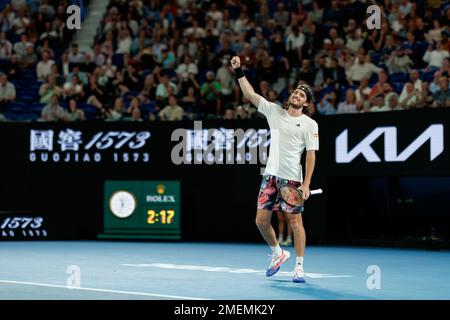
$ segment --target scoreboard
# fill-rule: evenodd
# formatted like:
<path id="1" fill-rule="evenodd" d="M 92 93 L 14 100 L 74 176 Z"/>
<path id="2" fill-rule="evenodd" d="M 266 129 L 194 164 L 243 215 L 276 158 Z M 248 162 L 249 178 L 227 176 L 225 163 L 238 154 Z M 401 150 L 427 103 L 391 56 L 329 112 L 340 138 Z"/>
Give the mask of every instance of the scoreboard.
<path id="1" fill-rule="evenodd" d="M 104 188 L 104 232 L 97 237 L 107 239 L 181 239 L 180 220 L 181 215 L 180 206 L 180 181 L 105 181 Z"/>

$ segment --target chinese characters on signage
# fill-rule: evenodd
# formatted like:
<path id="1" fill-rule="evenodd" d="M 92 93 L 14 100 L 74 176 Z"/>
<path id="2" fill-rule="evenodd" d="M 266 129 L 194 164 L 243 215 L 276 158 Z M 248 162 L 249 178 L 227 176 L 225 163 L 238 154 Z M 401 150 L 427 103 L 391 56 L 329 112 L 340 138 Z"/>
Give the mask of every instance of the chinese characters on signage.
<path id="1" fill-rule="evenodd" d="M 29 160 L 32 162 L 49 162 L 62 163 L 78 162 L 91 163 L 89 162 L 99 163 L 105 160 L 115 162 L 149 162 L 149 153 L 144 149 L 151 135 L 149 131 L 137 131 L 133 132 L 123 131 L 101 131 L 91 135 L 78 131 L 67 128 L 59 131 L 51 129 L 49 130 L 30 130 L 30 147 Z"/>

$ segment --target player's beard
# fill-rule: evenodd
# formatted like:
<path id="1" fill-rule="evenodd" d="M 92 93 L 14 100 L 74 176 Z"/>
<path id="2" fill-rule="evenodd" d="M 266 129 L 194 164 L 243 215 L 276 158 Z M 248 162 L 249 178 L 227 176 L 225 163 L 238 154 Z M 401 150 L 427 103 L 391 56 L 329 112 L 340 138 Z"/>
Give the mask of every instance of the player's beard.
<path id="1" fill-rule="evenodd" d="M 291 107 L 297 110 L 302 109 L 303 107 L 303 105 L 299 103 L 297 104 L 296 104 L 292 102 L 290 102 L 289 105 L 289 107 Z"/>

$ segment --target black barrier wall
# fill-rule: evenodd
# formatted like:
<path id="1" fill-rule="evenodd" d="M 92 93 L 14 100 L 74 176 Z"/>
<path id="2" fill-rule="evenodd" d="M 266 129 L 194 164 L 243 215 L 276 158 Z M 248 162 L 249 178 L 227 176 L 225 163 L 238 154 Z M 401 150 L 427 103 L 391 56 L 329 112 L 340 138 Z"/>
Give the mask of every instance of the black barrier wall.
<path id="1" fill-rule="evenodd" d="M 114 123 L 0 123 L 0 137 L 1 157 L 0 210 L 10 212 L 28 212 L 46 216 L 48 238 L 94 238 L 103 230 L 103 184 L 105 180 L 180 180 L 182 193 L 182 239 L 189 240 L 262 241 L 254 223 L 257 195 L 270 137 L 265 120 L 255 121 L 205 121 L 194 126 L 194 122 Z M 339 115 L 316 119 L 319 123 L 320 145 L 312 187 L 322 187 L 325 193 L 308 201 L 304 218 L 309 243 L 321 243 L 333 238 L 370 237 L 377 238 L 382 234 L 388 236 L 393 234 L 380 229 L 362 230 L 356 235 L 353 227 L 355 203 L 369 203 L 370 194 L 358 192 L 358 201 L 352 200 L 351 194 L 360 189 L 357 178 L 394 177 L 437 177 L 450 176 L 449 141 L 448 125 L 450 121 L 450 110 L 437 109 L 400 112 L 354 115 Z M 230 143 L 226 138 L 240 128 L 245 133 L 243 158 L 239 158 L 239 143 L 235 140 L 233 163 L 221 164 L 211 155 L 224 154 L 225 160 Z M 386 222 L 382 208 L 371 215 L 380 225 Z M 443 202 L 439 208 L 434 208 L 430 215 L 447 210 L 447 203 Z M 181 128 L 190 130 L 184 138 L 180 138 L 185 131 L 175 131 Z M 450 195 L 443 191 L 444 198 Z"/>

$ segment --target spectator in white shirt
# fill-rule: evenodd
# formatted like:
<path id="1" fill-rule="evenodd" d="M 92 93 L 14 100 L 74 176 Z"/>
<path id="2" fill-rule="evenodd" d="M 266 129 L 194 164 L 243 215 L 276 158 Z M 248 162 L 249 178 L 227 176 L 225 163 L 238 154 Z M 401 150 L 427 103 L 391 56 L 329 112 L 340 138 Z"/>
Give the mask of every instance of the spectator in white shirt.
<path id="1" fill-rule="evenodd" d="M 402 47 L 392 52 L 386 62 L 386 66 L 388 67 L 389 73 L 390 74 L 400 72 L 409 72 L 413 63 L 413 62 L 410 58 L 406 53 L 406 49 L 403 45 Z"/>
<path id="2" fill-rule="evenodd" d="M 175 71 L 179 78 L 183 81 L 187 81 L 189 77 L 189 73 L 190 74 L 198 75 L 198 69 L 197 65 L 192 62 L 189 54 L 185 54 L 183 59 L 183 63 L 179 64 Z"/>
<path id="3" fill-rule="evenodd" d="M 399 98 L 399 102 L 404 109 L 407 109 L 414 108 L 415 104 L 418 102 L 419 98 L 419 90 L 416 90 L 412 82 L 407 82 L 405 91 L 401 94 Z"/>
<path id="4" fill-rule="evenodd" d="M 6 74 L 0 72 L 0 112 L 1 110 L 4 105 L 11 101 L 14 101 L 16 97 L 16 92 L 14 84 L 8 82 L 8 79 Z"/>
<path id="5" fill-rule="evenodd" d="M 70 72 L 69 63 L 68 53 L 64 52 L 61 57 L 61 69 L 63 77 L 66 79 Z"/>
<path id="6" fill-rule="evenodd" d="M 187 37 L 191 36 L 195 39 L 201 39 L 205 37 L 206 35 L 205 29 L 199 26 L 199 22 L 196 20 L 192 20 L 192 27 L 186 28 L 183 34 L 184 37 L 189 36 Z"/>
<path id="7" fill-rule="evenodd" d="M 410 81 L 412 83 L 415 90 L 422 91 L 422 81 L 419 77 L 419 73 L 417 69 L 416 71 L 415 69 L 411 71 L 409 75 Z M 404 84 L 401 94 L 400 95 L 401 97 L 405 96 L 406 92 L 407 83 Z"/>
<path id="8" fill-rule="evenodd" d="M 375 66 L 370 60 L 370 56 L 363 53 L 359 53 L 354 65 L 352 65 L 347 73 L 347 79 L 350 85 L 353 85 L 354 80 L 358 82 L 365 78 L 370 79 L 373 73 L 377 73 L 384 69 Z"/>
<path id="9" fill-rule="evenodd" d="M 356 29 L 356 30 L 350 30 L 346 37 L 346 42 L 345 46 L 355 53 L 362 45 L 364 41 L 364 40 L 361 36 L 361 30 L 360 29 Z"/>
<path id="10" fill-rule="evenodd" d="M 0 32 L 0 59 L 10 59 L 12 54 L 12 46 L 11 42 L 7 40 L 5 32 Z"/>
<path id="11" fill-rule="evenodd" d="M 425 34 L 424 35 L 425 39 L 430 43 L 443 41 L 442 40 L 442 36 L 441 32 L 445 29 L 440 26 L 439 18 L 438 20 L 437 18 L 433 20 L 433 29 L 431 29 Z"/>
<path id="12" fill-rule="evenodd" d="M 47 77 L 51 72 L 51 66 L 55 63 L 54 60 L 49 59 L 49 55 L 47 51 L 42 52 L 42 60 L 37 64 L 36 69 L 36 73 L 39 80 L 45 80 Z"/>
<path id="13" fill-rule="evenodd" d="M 14 19 L 13 26 L 14 29 L 16 34 L 19 35 L 26 33 L 27 29 L 30 25 L 30 20 L 27 15 L 27 8 L 22 6 L 19 10 L 18 16 Z"/>
<path id="14" fill-rule="evenodd" d="M 182 121 L 184 112 L 183 108 L 178 105 L 177 100 L 173 95 L 168 98 L 168 105 L 162 109 L 159 113 L 159 116 L 161 120 L 166 121 Z"/>
<path id="15" fill-rule="evenodd" d="M 71 99 L 76 99 L 74 100 L 79 101 L 84 95 L 84 93 L 83 88 L 77 75 L 73 75 L 70 82 L 66 82 L 63 87 L 63 89 L 67 102 Z"/>
<path id="16" fill-rule="evenodd" d="M 119 32 L 117 48 L 116 53 L 121 54 L 130 53 L 130 51 L 132 43 L 132 39 L 130 35 L 130 32 L 126 29 L 124 29 Z"/>
<path id="17" fill-rule="evenodd" d="M 28 42 L 28 37 L 26 34 L 22 34 L 20 38 L 20 41 L 15 43 L 14 46 L 14 50 L 17 55 L 19 59 L 19 60 L 26 54 L 27 48 L 29 45 L 33 45 L 33 43 L 29 41 Z"/>
<path id="18" fill-rule="evenodd" d="M 391 92 L 385 96 L 385 104 L 383 108 L 386 111 L 399 111 L 404 110 L 401 106 L 399 102 L 398 96 L 395 92 Z"/>
<path id="19" fill-rule="evenodd" d="M 370 101 L 371 106 L 370 107 L 369 112 L 376 112 L 389 111 L 384 108 L 384 100 L 382 95 L 381 94 L 372 98 Z"/>
<path id="20" fill-rule="evenodd" d="M 305 37 L 303 33 L 302 33 L 297 25 L 292 26 L 292 30 L 287 37 L 286 42 L 286 50 L 288 54 L 288 58 L 291 59 L 300 59 L 301 55 L 301 51 L 303 46 L 305 42 Z M 290 61 L 294 61 L 296 60 L 292 60 Z"/>
<path id="21" fill-rule="evenodd" d="M 216 80 L 221 84 L 221 88 L 222 98 L 224 101 L 224 103 L 228 102 L 232 100 L 233 89 L 235 86 L 235 79 L 228 65 L 229 65 L 229 59 L 223 58 L 222 61 L 222 65 L 218 70 L 216 76 Z"/>
<path id="22" fill-rule="evenodd" d="M 437 42 L 436 47 L 433 51 L 433 46 L 430 44 L 427 51 L 424 55 L 422 60 L 428 63 L 428 68 L 442 68 L 443 64 L 443 60 L 447 57 L 449 57 L 449 53 L 448 51 L 443 49 L 442 44 L 441 42 Z"/>
<path id="23" fill-rule="evenodd" d="M 210 17 L 215 21 L 216 21 L 218 25 L 222 25 L 223 13 L 217 9 L 217 4 L 213 2 L 212 1 L 210 8 L 207 13 L 206 15 L 209 17 Z"/>

